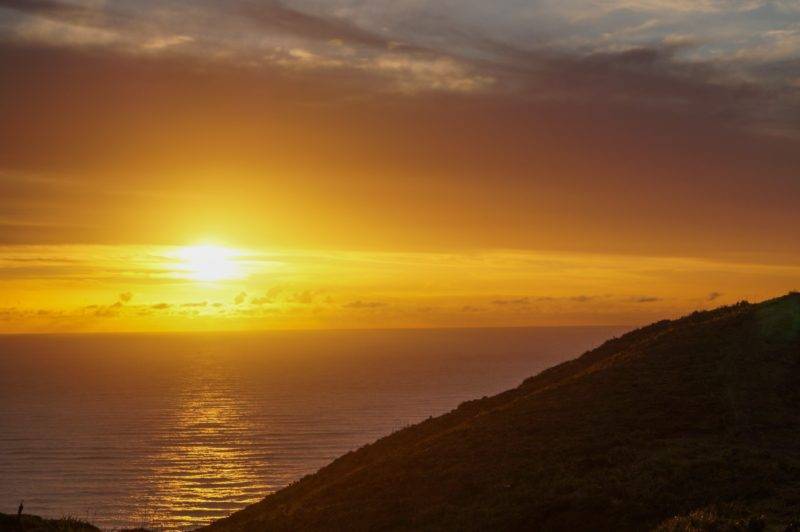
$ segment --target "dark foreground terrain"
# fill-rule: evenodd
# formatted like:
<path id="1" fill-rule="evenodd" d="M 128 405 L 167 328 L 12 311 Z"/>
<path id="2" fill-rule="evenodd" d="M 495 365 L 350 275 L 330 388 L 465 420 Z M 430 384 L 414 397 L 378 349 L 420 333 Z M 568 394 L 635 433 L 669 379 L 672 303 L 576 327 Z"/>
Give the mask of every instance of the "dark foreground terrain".
<path id="1" fill-rule="evenodd" d="M 43 518 L 38 516 L 25 514 L 21 516 L 0 513 L 0 531 L 7 532 L 99 532 L 101 529 L 84 520 L 71 517 L 66 517 L 54 519 Z M 153 532 L 143 528 L 118 530 L 117 532 Z"/>
<path id="2" fill-rule="evenodd" d="M 795 293 L 759 304 L 739 304 L 651 325 L 609 341 L 575 360 L 554 367 L 497 396 L 467 402 L 454 411 L 403 430 L 339 458 L 330 465 L 251 506 L 207 527 L 208 532 L 268 530 L 621 530 L 786 530 L 800 515 L 800 294 Z"/>
<path id="3" fill-rule="evenodd" d="M 497 396 L 464 403 L 455 411 L 400 431 L 337 459 L 325 468 L 208 527 L 207 532 L 330 530 L 498 530 L 595 531 L 600 530 L 719 531 L 799 530 L 794 523 L 800 516 L 800 294 L 795 293 L 759 304 L 743 303 L 651 325 L 614 339 L 572 361 L 556 366 Z M 2 517 L 0 530 L 14 530 L 9 517 Z"/>
<path id="4" fill-rule="evenodd" d="M 73 518 L 47 519 L 32 515 L 24 514 L 20 516 L 0 513 L 0 530 L 4 532 L 8 531 L 53 532 L 92 532 L 99 531 L 98 528 L 84 521 Z"/>

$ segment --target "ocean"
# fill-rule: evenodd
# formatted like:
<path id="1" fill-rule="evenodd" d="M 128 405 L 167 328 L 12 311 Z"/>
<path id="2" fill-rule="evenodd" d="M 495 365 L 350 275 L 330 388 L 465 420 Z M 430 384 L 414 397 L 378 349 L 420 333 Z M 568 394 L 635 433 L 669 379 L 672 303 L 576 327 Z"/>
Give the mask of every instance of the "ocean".
<path id="1" fill-rule="evenodd" d="M 292 331 L 253 333 L 46 335 L 0 336 L 0 512 L 13 513 L 22 499 L 27 513 L 51 517 L 71 516 L 89 520 L 104 529 L 143 526 L 166 530 L 187 530 L 225 516 L 314 471 L 339 456 L 401 428 L 455 408 L 460 402 L 516 387 L 524 378 L 577 355 L 624 331 L 618 327 L 325 331 Z"/>

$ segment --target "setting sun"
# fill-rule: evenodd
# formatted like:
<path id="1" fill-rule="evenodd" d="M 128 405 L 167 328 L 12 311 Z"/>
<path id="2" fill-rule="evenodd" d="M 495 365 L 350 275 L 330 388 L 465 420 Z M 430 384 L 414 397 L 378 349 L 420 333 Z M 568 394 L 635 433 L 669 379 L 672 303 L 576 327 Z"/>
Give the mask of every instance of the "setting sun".
<path id="1" fill-rule="evenodd" d="M 182 248 L 176 254 L 181 263 L 180 268 L 185 271 L 188 278 L 199 281 L 211 282 L 237 278 L 241 276 L 242 272 L 235 258 L 237 254 L 234 250 L 216 245 L 199 245 Z"/>

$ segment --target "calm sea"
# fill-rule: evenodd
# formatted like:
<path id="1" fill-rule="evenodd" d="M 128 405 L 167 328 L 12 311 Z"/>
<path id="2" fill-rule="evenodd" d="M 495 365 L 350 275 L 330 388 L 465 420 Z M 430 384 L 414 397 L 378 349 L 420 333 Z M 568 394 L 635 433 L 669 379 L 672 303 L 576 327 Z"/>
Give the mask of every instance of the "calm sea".
<path id="1" fill-rule="evenodd" d="M 281 332 L 230 334 L 0 336 L 0 511 L 12 513 L 22 498 L 27 512 L 51 517 L 72 516 L 89 519 L 102 528 L 145 526 L 166 529 L 188 529 L 226 515 L 323 466 L 332 459 L 402 427 L 455 408 L 462 401 L 515 387 L 526 377 L 578 354 L 621 332 L 621 328 L 518 328 L 488 329 Z"/>

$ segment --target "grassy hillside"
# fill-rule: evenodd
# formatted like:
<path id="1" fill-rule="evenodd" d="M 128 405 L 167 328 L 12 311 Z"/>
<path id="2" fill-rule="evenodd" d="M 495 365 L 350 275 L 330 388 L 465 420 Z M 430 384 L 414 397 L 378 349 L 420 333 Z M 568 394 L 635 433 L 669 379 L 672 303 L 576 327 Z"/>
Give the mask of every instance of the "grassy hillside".
<path id="1" fill-rule="evenodd" d="M 56 519 L 47 519 L 32 515 L 24 514 L 18 518 L 17 515 L 13 515 L 0 513 L 0 531 L 5 532 L 15 532 L 19 531 L 32 532 L 98 532 L 100 529 L 87 522 L 78 519 L 67 517 Z"/>
<path id="2" fill-rule="evenodd" d="M 0 513 L 0 532 L 99 532 L 101 529 L 83 520 L 71 517 L 65 517 L 54 519 L 43 518 L 35 515 L 24 514 L 19 517 L 15 515 Z M 143 528 L 117 530 L 119 532 L 152 532 Z"/>
<path id="3" fill-rule="evenodd" d="M 207 528 L 211 531 L 294 530 L 516 530 L 640 530 L 657 527 L 663 530 L 735 530 L 782 529 L 800 514 L 800 293 L 757 304 L 742 304 L 694 314 L 678 320 L 659 322 L 610 341 L 579 358 L 547 370 L 506 393 L 465 403 L 453 412 L 407 428 L 342 457 L 316 473 Z"/>

